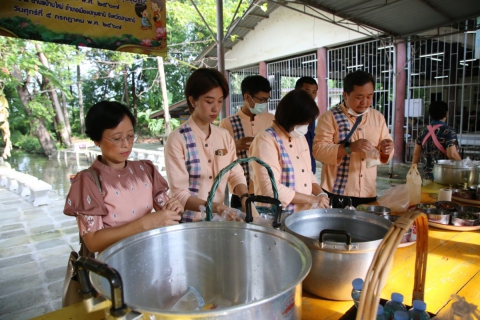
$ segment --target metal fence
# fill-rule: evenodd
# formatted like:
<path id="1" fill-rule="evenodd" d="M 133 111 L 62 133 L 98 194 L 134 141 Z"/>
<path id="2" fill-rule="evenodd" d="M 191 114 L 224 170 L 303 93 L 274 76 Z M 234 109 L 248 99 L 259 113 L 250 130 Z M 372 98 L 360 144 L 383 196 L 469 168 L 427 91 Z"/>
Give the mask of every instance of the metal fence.
<path id="1" fill-rule="evenodd" d="M 245 77 L 252 75 L 259 75 L 259 66 L 253 66 L 245 68 L 234 70 L 229 73 L 230 97 L 230 115 L 236 114 L 243 104 L 243 97 L 241 91 L 241 83 Z"/>
<path id="2" fill-rule="evenodd" d="M 309 54 L 300 56 L 279 61 L 267 63 L 267 77 L 271 84 L 272 89 L 268 106 L 268 111 L 271 113 L 275 113 L 276 107 L 281 99 L 290 91 L 293 90 L 296 82 L 300 77 L 309 76 L 317 80 L 317 60 L 316 53 Z"/>
<path id="3" fill-rule="evenodd" d="M 405 109 L 405 127 L 406 145 L 405 162 L 411 161 L 415 141 L 422 130 L 431 120 L 428 113 L 428 108 L 431 102 L 438 100 L 446 102 L 449 107 L 447 119 L 447 124 L 454 128 L 458 136 L 462 158 L 469 156 L 473 159 L 479 159 L 480 153 L 480 125 L 479 108 L 480 100 L 479 59 L 475 59 L 475 46 L 476 34 L 474 30 L 479 27 L 475 20 L 469 20 L 440 30 L 447 35 L 429 39 L 411 40 L 408 47 L 409 51 L 407 99 Z"/>
<path id="4" fill-rule="evenodd" d="M 371 73 L 376 80 L 374 98 L 371 106 L 384 114 L 388 127 L 392 128 L 393 121 L 392 112 L 394 105 L 394 88 L 393 75 L 395 59 L 394 45 L 391 42 L 378 40 L 345 46 L 328 50 L 327 89 L 328 87 L 327 104 L 330 108 L 343 101 L 343 80 L 346 74 L 359 69 Z"/>

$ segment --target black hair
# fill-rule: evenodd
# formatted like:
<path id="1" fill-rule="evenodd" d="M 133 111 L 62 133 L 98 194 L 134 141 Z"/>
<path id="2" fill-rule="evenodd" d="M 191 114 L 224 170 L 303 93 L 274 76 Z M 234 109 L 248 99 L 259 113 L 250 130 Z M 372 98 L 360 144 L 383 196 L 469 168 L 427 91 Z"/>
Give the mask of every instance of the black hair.
<path id="1" fill-rule="evenodd" d="M 318 89 L 318 85 L 314 78 L 307 76 L 305 76 L 300 78 L 296 81 L 295 88 L 296 89 L 301 89 L 303 85 L 303 84 L 316 85 Z"/>
<path id="2" fill-rule="evenodd" d="M 285 130 L 289 131 L 293 126 L 315 121 L 319 114 L 319 110 L 315 102 L 312 98 L 309 93 L 303 90 L 297 89 L 286 94 L 281 100 L 276 108 L 275 119 L 279 125 L 281 125 Z"/>
<path id="3" fill-rule="evenodd" d="M 135 128 L 136 120 L 128 107 L 120 103 L 111 101 L 101 101 L 91 107 L 85 118 L 86 134 L 91 140 L 96 142 L 101 141 L 104 130 L 117 127 L 123 119 L 125 115 L 130 119 L 133 127 Z"/>
<path id="4" fill-rule="evenodd" d="M 135 6 L 135 11 L 138 17 L 142 17 L 142 12 L 147 9 L 147 5 L 146 4 L 136 3 Z"/>
<path id="5" fill-rule="evenodd" d="M 248 76 L 243 80 L 241 84 L 241 88 L 242 96 L 246 93 L 247 93 L 252 96 L 257 94 L 259 92 L 267 92 L 269 93 L 272 89 L 269 81 L 264 77 L 260 75 L 251 75 L 253 76 Z"/>
<path id="6" fill-rule="evenodd" d="M 371 82 L 375 89 L 375 81 L 373 77 L 370 73 L 361 70 L 357 70 L 348 74 L 347 74 L 343 81 L 344 91 L 345 93 L 350 94 L 353 90 L 354 92 L 354 86 L 363 86 L 369 82 Z"/>
<path id="7" fill-rule="evenodd" d="M 189 100 L 190 95 L 196 101 L 202 95 L 206 93 L 215 88 L 220 87 L 223 93 L 223 99 L 227 99 L 229 92 L 229 86 L 227 81 L 225 77 L 222 73 L 215 69 L 205 68 L 199 68 L 192 73 L 189 77 L 185 86 L 184 92 L 190 114 L 193 114 L 194 109 Z"/>
<path id="8" fill-rule="evenodd" d="M 430 117 L 434 120 L 440 120 L 446 117 L 448 112 L 448 105 L 446 102 L 440 101 L 435 101 L 430 104 L 428 112 L 429 112 Z"/>

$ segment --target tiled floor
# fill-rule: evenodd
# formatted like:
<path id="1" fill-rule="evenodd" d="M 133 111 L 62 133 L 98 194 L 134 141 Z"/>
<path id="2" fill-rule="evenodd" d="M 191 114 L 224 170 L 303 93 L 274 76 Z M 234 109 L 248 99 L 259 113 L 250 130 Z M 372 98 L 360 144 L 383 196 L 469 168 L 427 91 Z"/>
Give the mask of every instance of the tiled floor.
<path id="1" fill-rule="evenodd" d="M 61 308 L 61 297 L 68 256 L 72 249 L 78 250 L 78 233 L 75 219 L 64 215 L 63 210 L 65 200 L 52 191 L 50 195 L 53 203 L 43 206 L 35 207 L 29 202 L 15 193 L 0 187 L 0 319 L 6 320 L 15 319 L 28 319 Z M 377 191 L 379 196 L 394 183 L 402 183 L 401 179 L 405 177 L 408 167 L 404 165 L 397 165 L 395 169 L 396 177 L 392 180 L 388 180 L 388 166 L 382 166 L 378 168 Z M 317 170 L 318 178 L 321 170 Z"/>

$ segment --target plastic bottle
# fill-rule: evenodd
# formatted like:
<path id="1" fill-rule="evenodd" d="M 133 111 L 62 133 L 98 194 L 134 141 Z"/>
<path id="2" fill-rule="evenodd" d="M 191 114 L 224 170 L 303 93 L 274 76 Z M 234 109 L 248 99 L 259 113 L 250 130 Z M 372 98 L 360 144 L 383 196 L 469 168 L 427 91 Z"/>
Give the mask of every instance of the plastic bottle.
<path id="1" fill-rule="evenodd" d="M 172 306 L 171 310 L 174 311 L 181 311 L 179 312 L 187 311 L 200 310 L 204 308 L 205 304 L 204 300 L 200 293 L 193 287 L 189 286 L 185 293 L 181 296 L 179 300 Z"/>
<path id="2" fill-rule="evenodd" d="M 359 308 L 358 307 L 361 291 L 363 287 L 364 282 L 363 279 L 359 278 L 357 278 L 352 281 L 352 287 L 351 296 L 354 302 L 355 307 Z"/>
<path id="3" fill-rule="evenodd" d="M 392 293 L 391 296 L 391 300 L 385 303 L 384 310 L 386 320 L 390 320 L 394 319 L 394 315 L 395 311 L 402 311 L 406 312 L 407 310 L 404 304 L 403 303 L 404 298 L 402 294 L 398 293 Z"/>
<path id="4" fill-rule="evenodd" d="M 380 303 L 377 310 L 377 315 L 376 320 L 386 320 L 385 314 L 384 313 L 384 309 L 382 305 Z"/>
<path id="5" fill-rule="evenodd" d="M 408 320 L 408 313 L 404 311 L 395 311 L 393 319 L 396 320 Z"/>
<path id="6" fill-rule="evenodd" d="M 408 312 L 409 320 L 413 319 L 414 320 L 425 320 L 430 319 L 430 317 L 426 311 L 426 303 L 420 300 L 414 300 L 413 302 L 413 306 Z"/>

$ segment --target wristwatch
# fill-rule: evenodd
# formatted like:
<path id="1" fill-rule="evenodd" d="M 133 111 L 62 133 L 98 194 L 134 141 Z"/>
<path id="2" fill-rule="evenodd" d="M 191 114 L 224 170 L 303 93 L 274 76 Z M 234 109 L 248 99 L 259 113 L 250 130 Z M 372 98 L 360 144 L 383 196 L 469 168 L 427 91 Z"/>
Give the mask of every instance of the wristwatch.
<path id="1" fill-rule="evenodd" d="M 344 145 L 345 149 L 347 153 L 347 154 L 351 154 L 351 151 L 349 147 L 350 146 L 350 142 L 345 142 Z"/>

